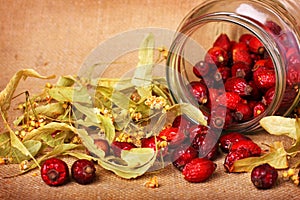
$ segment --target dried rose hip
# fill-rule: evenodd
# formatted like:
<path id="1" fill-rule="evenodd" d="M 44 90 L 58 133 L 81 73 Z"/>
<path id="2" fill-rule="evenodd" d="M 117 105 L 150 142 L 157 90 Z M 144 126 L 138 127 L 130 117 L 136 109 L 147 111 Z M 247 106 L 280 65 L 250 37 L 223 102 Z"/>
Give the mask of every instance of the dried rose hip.
<path id="1" fill-rule="evenodd" d="M 249 105 L 244 103 L 238 103 L 236 109 L 234 113 L 234 117 L 236 120 L 237 121 L 246 121 L 250 120 L 253 116 L 253 111 Z"/>
<path id="2" fill-rule="evenodd" d="M 121 151 L 124 150 L 129 150 L 133 148 L 137 148 L 136 147 L 133 143 L 124 142 L 114 141 L 111 145 L 111 147 L 113 151 L 115 156 L 120 157 L 121 155 Z"/>
<path id="3" fill-rule="evenodd" d="M 92 161 L 91 161 L 84 159 L 80 159 L 76 161 L 75 161 L 72 166 L 71 169 L 72 178 L 78 183 L 83 185 L 91 183 L 95 179 L 96 175 L 96 169 Z"/>
<path id="4" fill-rule="evenodd" d="M 233 121 L 233 117 L 231 111 L 232 110 L 230 110 L 224 106 L 218 106 L 213 109 L 212 108 L 210 119 L 211 123 L 209 124 L 214 128 L 219 129 L 226 128 L 230 125 L 231 125 Z"/>
<path id="5" fill-rule="evenodd" d="M 170 148 L 175 147 L 180 144 L 185 140 L 185 136 L 184 132 L 180 129 L 175 127 L 164 128 L 159 134 L 159 137 L 163 138 L 169 143 L 168 145 Z"/>
<path id="6" fill-rule="evenodd" d="M 246 64 L 250 65 L 252 64 L 252 60 L 251 56 L 249 52 L 248 46 L 244 43 L 241 42 L 234 45 L 232 51 L 232 57 L 233 63 L 242 62 L 246 63 Z"/>
<path id="7" fill-rule="evenodd" d="M 217 166 L 217 165 L 210 160 L 203 158 L 195 158 L 189 163 L 185 165 L 182 172 L 184 176 L 184 177 L 187 181 L 196 183 L 203 182 L 210 178 Z"/>
<path id="8" fill-rule="evenodd" d="M 47 184 L 51 186 L 59 186 L 64 184 L 68 181 L 69 177 L 69 170 L 67 165 L 63 160 L 56 158 L 49 158 L 42 164 L 41 169 L 41 176 L 43 181 Z"/>
<path id="9" fill-rule="evenodd" d="M 243 34 L 242 34 L 239 39 L 239 42 L 242 42 L 246 44 L 247 45 L 249 45 L 249 42 L 251 38 L 256 37 L 254 35 L 247 33 Z"/>
<path id="10" fill-rule="evenodd" d="M 276 78 L 275 71 L 271 69 L 266 69 L 262 70 L 258 70 L 254 72 L 253 79 L 257 87 L 263 91 L 265 91 L 271 88 L 272 87 L 274 87 L 276 82 Z"/>
<path id="11" fill-rule="evenodd" d="M 274 98 L 275 94 L 275 86 L 270 88 L 269 88 L 266 92 L 263 97 L 263 100 L 262 100 L 264 104 L 269 105 L 271 104 Z"/>
<path id="12" fill-rule="evenodd" d="M 145 138 L 141 139 L 141 147 L 144 148 L 151 148 L 155 151 L 159 150 L 158 151 L 158 155 L 159 157 L 162 156 L 162 157 L 166 155 L 168 152 L 168 145 L 166 140 L 165 140 L 160 137 L 152 136 L 148 138 Z"/>
<path id="13" fill-rule="evenodd" d="M 195 158 L 199 157 L 198 156 L 198 152 L 192 147 L 185 144 L 182 144 L 173 151 L 172 156 L 172 163 L 178 170 L 182 171 L 185 165 Z"/>
<path id="14" fill-rule="evenodd" d="M 211 69 L 209 65 L 203 61 L 200 61 L 196 63 L 193 67 L 193 72 L 198 78 L 202 78 L 202 77 L 207 75 L 210 71 L 210 69 Z"/>
<path id="15" fill-rule="evenodd" d="M 109 145 L 107 141 L 108 140 L 100 139 L 95 139 L 94 142 L 95 145 L 100 149 L 104 151 L 105 155 L 108 155 L 110 151 Z"/>
<path id="16" fill-rule="evenodd" d="M 219 152 L 218 149 L 218 145 L 217 140 L 218 140 L 217 136 L 212 129 L 208 129 L 207 127 L 200 125 L 196 126 L 194 126 L 189 129 L 190 130 L 190 134 L 191 146 L 198 151 L 198 156 L 200 157 L 204 157 L 211 160 L 214 160 L 217 156 Z"/>
<path id="17" fill-rule="evenodd" d="M 219 138 L 219 142 L 221 150 L 226 153 L 228 153 L 232 145 L 237 142 L 243 140 L 251 140 L 250 138 L 246 136 L 239 132 L 230 132 L 223 135 Z"/>
<path id="18" fill-rule="evenodd" d="M 218 46 L 210 48 L 205 56 L 205 62 L 209 64 L 214 64 L 218 66 L 225 65 L 227 64 L 228 60 L 228 55 L 226 51 L 220 47 L 216 47 Z"/>
<path id="19" fill-rule="evenodd" d="M 261 102 L 257 102 L 254 106 L 253 109 L 253 116 L 256 117 L 261 114 L 266 110 L 266 106 L 265 104 Z"/>
<path id="20" fill-rule="evenodd" d="M 182 129 L 187 129 L 191 126 L 192 122 L 186 117 L 188 116 L 182 115 L 178 115 L 178 117 L 177 115 L 172 123 L 172 127 Z"/>
<path id="21" fill-rule="evenodd" d="M 231 73 L 231 68 L 224 66 L 221 67 L 220 66 L 214 75 L 215 80 L 218 81 L 225 81 L 231 77 L 232 76 Z"/>
<path id="22" fill-rule="evenodd" d="M 247 81 L 243 78 L 239 77 L 232 77 L 228 79 L 227 79 L 225 83 L 225 90 L 228 92 L 234 92 L 238 94 L 239 94 L 240 97 L 246 96 L 251 94 L 252 88 L 252 87 L 248 85 Z"/>
<path id="23" fill-rule="evenodd" d="M 252 78 L 252 71 L 250 65 L 247 64 L 243 62 L 236 62 L 236 63 L 232 65 L 231 70 L 232 77 L 240 77 L 246 79 L 244 80 L 248 80 Z"/>
<path id="24" fill-rule="evenodd" d="M 235 110 L 237 105 L 241 100 L 241 98 L 237 93 L 233 92 L 226 92 L 217 97 L 216 102 L 220 104 L 222 106 L 224 106 L 231 110 Z"/>
<path id="25" fill-rule="evenodd" d="M 254 53 L 261 54 L 263 54 L 265 51 L 265 49 L 263 45 L 260 40 L 256 37 L 252 37 L 249 41 L 249 50 Z"/>
<path id="26" fill-rule="evenodd" d="M 198 102 L 200 104 L 205 104 L 207 102 L 208 98 L 208 89 L 206 85 L 198 81 L 194 81 L 190 83 L 188 87 L 190 91 L 190 92 L 193 96 Z"/>
<path id="27" fill-rule="evenodd" d="M 230 151 L 236 151 L 240 149 L 247 149 L 251 155 L 252 156 L 257 156 L 261 155 L 262 150 L 261 149 L 256 143 L 251 140 L 241 140 L 237 142 L 232 144 L 232 147 L 231 145 Z"/>
<path id="28" fill-rule="evenodd" d="M 278 173 L 276 169 L 268 164 L 267 163 L 255 167 L 252 171 L 251 174 L 251 180 L 255 187 L 259 189 L 269 189 L 273 187 L 276 183 L 278 177 Z"/>
<path id="29" fill-rule="evenodd" d="M 228 52 L 229 51 L 231 47 L 231 43 L 229 37 L 228 38 L 227 34 L 221 33 L 223 34 L 220 34 L 218 38 L 215 41 L 213 45 L 215 47 L 219 47 L 223 49 Z"/>
<path id="30" fill-rule="evenodd" d="M 226 171 L 226 172 L 230 172 L 229 173 L 234 171 L 234 163 L 237 159 L 238 160 L 252 156 L 249 150 L 243 148 L 235 151 L 229 151 L 229 152 L 226 156 L 223 164 Z"/>

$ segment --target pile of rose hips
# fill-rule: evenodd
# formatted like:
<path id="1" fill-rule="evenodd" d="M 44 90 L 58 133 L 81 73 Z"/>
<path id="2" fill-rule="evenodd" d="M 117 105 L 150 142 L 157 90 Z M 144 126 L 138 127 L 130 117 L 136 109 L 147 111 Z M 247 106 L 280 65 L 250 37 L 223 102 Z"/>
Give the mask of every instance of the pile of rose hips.
<path id="1" fill-rule="evenodd" d="M 70 178 L 68 165 L 62 160 L 58 158 L 50 158 L 43 162 L 43 163 L 41 167 L 41 175 L 42 179 L 47 185 L 54 186 L 59 186 L 67 183 Z M 78 159 L 72 164 L 71 171 L 71 175 L 74 180 L 78 183 L 84 185 L 93 182 L 96 176 L 96 170 L 94 165 L 93 162 L 85 159 Z"/>
<path id="2" fill-rule="evenodd" d="M 187 86 L 189 92 L 199 105 L 207 107 L 210 111 L 210 116 L 211 124 L 218 128 L 219 127 L 227 128 L 231 124 L 249 121 L 264 112 L 274 99 L 275 94 L 276 74 L 272 60 L 262 43 L 258 38 L 251 34 L 246 33 L 240 36 L 238 41 L 233 41 L 224 33 L 219 35 L 202 60 L 196 63 L 193 67 L 193 73 L 199 79 L 190 82 Z M 289 41 L 288 34 L 281 33 L 281 29 L 274 23 L 268 23 L 269 30 L 273 30 L 272 34 L 276 37 L 286 57 L 287 63 L 286 90 L 282 105 L 288 108 L 294 100 L 298 92 L 300 80 L 300 55 L 298 50 L 293 41 Z"/>
<path id="3" fill-rule="evenodd" d="M 171 126 L 169 126 L 164 129 L 156 136 L 141 139 L 141 148 L 152 148 L 156 151 L 158 151 L 158 158 L 162 157 L 166 160 L 170 160 L 175 168 L 181 171 L 185 179 L 190 182 L 203 182 L 210 178 L 217 166 L 214 161 L 218 156 L 221 151 L 226 154 L 227 154 L 224 160 L 224 168 L 227 173 L 234 172 L 234 167 L 233 165 L 236 160 L 253 156 L 260 156 L 262 152 L 261 148 L 247 136 L 238 132 L 231 132 L 224 134 L 219 137 L 217 133 L 220 130 L 209 127 L 203 125 L 195 124 L 184 115 L 179 115 L 174 120 Z M 255 170 L 261 169 L 260 171 L 255 173 L 253 171 L 252 180 L 254 185 L 258 188 L 262 188 L 266 189 L 271 187 L 275 184 L 277 177 L 277 171 L 273 168 L 268 168 L 264 165 Z M 114 141 L 110 147 L 106 140 L 96 140 L 95 144 L 106 153 L 105 155 L 113 154 L 119 158 L 122 150 L 128 150 L 139 147 L 129 142 Z"/>

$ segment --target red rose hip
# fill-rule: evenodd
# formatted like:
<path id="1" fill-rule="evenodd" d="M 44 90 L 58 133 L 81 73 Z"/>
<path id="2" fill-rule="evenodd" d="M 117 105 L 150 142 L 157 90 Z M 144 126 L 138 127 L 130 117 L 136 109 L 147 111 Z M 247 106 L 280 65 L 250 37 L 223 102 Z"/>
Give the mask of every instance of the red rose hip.
<path id="1" fill-rule="evenodd" d="M 192 147 L 185 144 L 183 144 L 181 145 L 173 151 L 172 156 L 172 163 L 178 170 L 182 171 L 185 165 L 193 160 L 193 159 L 198 157 L 198 153 L 197 150 Z"/>
<path id="2" fill-rule="evenodd" d="M 251 180 L 255 187 L 259 189 L 269 189 L 274 186 L 276 182 L 278 177 L 278 173 L 276 169 L 268 164 L 267 163 L 257 166 L 252 170 L 251 175 Z"/>
<path id="3" fill-rule="evenodd" d="M 78 183 L 83 185 L 91 183 L 95 179 L 96 175 L 96 169 L 92 161 L 91 161 L 84 159 L 80 159 L 76 161 L 75 161 L 72 166 L 71 169 L 72 178 Z"/>
<path id="4" fill-rule="evenodd" d="M 54 186 L 59 186 L 64 184 L 68 181 L 69 177 L 69 170 L 67 165 L 63 160 L 56 158 L 52 158 L 48 159 L 42 164 L 41 169 L 41 175 L 42 179 L 47 185 Z"/>
<path id="5" fill-rule="evenodd" d="M 206 181 L 207 179 L 211 177 L 217 166 L 215 163 L 210 160 L 203 158 L 195 158 L 189 163 L 184 166 L 182 174 L 183 172 L 184 177 L 187 181 L 197 183 Z"/>
<path id="6" fill-rule="evenodd" d="M 231 146 L 235 143 L 242 140 L 251 140 L 250 138 L 246 136 L 239 132 L 229 132 L 229 133 L 222 135 L 219 139 L 219 141 L 220 147 L 223 152 L 228 153 Z"/>

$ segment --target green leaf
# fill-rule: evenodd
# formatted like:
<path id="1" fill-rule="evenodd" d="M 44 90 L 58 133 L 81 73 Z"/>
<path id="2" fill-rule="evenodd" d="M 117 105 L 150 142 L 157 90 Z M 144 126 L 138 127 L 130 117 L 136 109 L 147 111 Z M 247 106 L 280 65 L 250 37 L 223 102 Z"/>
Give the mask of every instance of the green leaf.
<path id="1" fill-rule="evenodd" d="M 48 94 L 54 99 L 61 102 L 71 102 L 90 103 L 91 105 L 91 98 L 86 88 L 82 87 L 78 88 L 70 87 L 53 87 L 50 89 L 48 89 Z"/>
<path id="2" fill-rule="evenodd" d="M 149 34 L 144 40 L 141 45 L 139 51 L 139 61 L 136 69 L 132 79 L 132 84 L 133 84 L 138 87 L 151 85 L 152 81 L 152 74 L 154 62 L 154 38 L 153 34 Z"/>
<path id="3" fill-rule="evenodd" d="M 87 155 L 86 153 L 74 152 L 69 152 L 69 151 L 62 154 L 64 155 L 68 155 L 73 157 L 77 157 L 75 158 L 79 159 L 93 160 L 96 159 L 92 156 Z"/>
<path id="4" fill-rule="evenodd" d="M 296 117 L 295 124 L 296 134 L 297 138 L 293 145 L 286 151 L 290 153 L 295 153 L 295 154 L 299 152 L 300 150 L 300 121 L 298 117 Z"/>
<path id="5" fill-rule="evenodd" d="M 100 123 L 100 119 L 99 121 L 97 114 L 94 112 L 94 108 L 89 105 L 89 104 L 86 106 L 82 105 L 78 103 L 73 103 L 73 107 L 79 111 L 81 113 L 85 115 L 87 119 L 84 121 L 88 121 L 98 124 L 96 123 Z"/>
<path id="6" fill-rule="evenodd" d="M 200 109 L 196 107 L 191 104 L 186 103 L 182 103 L 180 104 L 176 104 L 172 106 L 167 110 L 175 113 L 175 115 L 177 115 L 184 114 L 195 121 L 196 122 L 205 126 L 207 125 L 207 121 L 206 118 L 200 110 Z"/>
<path id="7" fill-rule="evenodd" d="M 70 87 L 73 86 L 76 81 L 76 80 L 73 76 L 69 75 L 67 76 L 61 76 L 58 80 L 56 84 L 56 86 Z"/>
<path id="8" fill-rule="evenodd" d="M 128 163 L 128 166 L 131 167 L 135 168 L 139 167 L 144 164 L 150 162 L 151 160 L 155 155 L 155 153 L 153 149 L 151 148 L 133 148 L 130 150 L 122 150 L 121 153 L 121 158 Z"/>
<path id="9" fill-rule="evenodd" d="M 28 140 L 30 141 L 26 141 L 23 143 L 24 145 L 33 157 L 37 155 L 37 154 L 40 150 L 42 146 L 42 143 L 40 141 L 32 140 Z M 13 159 L 13 163 L 20 163 L 25 160 L 29 160 L 31 157 L 29 155 L 25 155 L 17 148 L 13 147 L 12 149 L 11 147 L 11 156 Z"/>
<path id="10" fill-rule="evenodd" d="M 4 116 L 6 116 L 6 112 L 9 108 L 11 103 L 11 100 L 16 89 L 18 85 L 20 80 L 23 78 L 24 80 L 28 77 L 32 77 L 42 79 L 52 79 L 56 77 L 54 75 L 50 76 L 43 76 L 39 74 L 39 73 L 32 69 L 23 69 L 14 74 L 14 75 L 10 80 L 9 82 L 3 91 L 0 92 L 0 108 L 4 114 Z"/>
<path id="11" fill-rule="evenodd" d="M 259 157 L 250 157 L 238 160 L 234 162 L 233 168 L 233 172 L 251 172 L 253 168 L 259 165 L 266 163 L 270 164 L 272 166 L 277 169 L 284 169 L 288 168 L 288 162 L 287 158 L 288 154 L 285 150 L 283 145 L 282 142 L 275 142 L 273 147 L 271 147 L 271 151 L 268 153 Z"/>
<path id="12" fill-rule="evenodd" d="M 115 137 L 115 128 L 113 122 L 109 117 L 101 115 L 98 115 L 98 119 L 100 119 L 102 127 L 104 128 L 105 137 L 110 144 L 112 143 Z"/>
<path id="13" fill-rule="evenodd" d="M 300 132 L 297 133 L 295 124 L 296 122 L 297 121 L 293 118 L 289 118 L 280 116 L 269 116 L 262 118 L 260 121 L 260 125 L 269 133 L 273 135 L 285 135 L 295 140 L 299 140 L 297 139 L 300 138 Z"/>
<path id="14" fill-rule="evenodd" d="M 10 140 L 10 133 L 8 132 L 3 132 L 5 133 L 1 133 L 0 136 L 0 156 L 5 157 L 7 157 L 9 154 L 11 149 Z"/>
<path id="15" fill-rule="evenodd" d="M 74 135 L 69 132 L 71 131 L 61 131 L 63 132 L 59 132 L 54 135 L 56 136 L 52 136 L 52 134 L 46 133 L 48 134 L 43 134 L 41 135 L 41 139 L 48 145 L 51 147 L 54 147 L 60 144 L 63 144 L 66 140 L 66 139 L 71 137 L 68 135 Z"/>
<path id="16" fill-rule="evenodd" d="M 40 115 L 42 115 L 51 118 L 55 119 L 56 118 L 61 115 L 65 114 L 65 110 L 63 107 L 63 103 L 61 102 L 57 102 L 55 103 L 51 103 L 44 105 L 39 106 L 34 109 L 35 114 Z M 25 119 L 27 115 L 32 115 L 33 113 L 33 111 L 31 109 L 27 114 L 26 112 L 20 116 L 13 122 L 15 126 L 16 125 L 20 125 L 21 122 Z"/>

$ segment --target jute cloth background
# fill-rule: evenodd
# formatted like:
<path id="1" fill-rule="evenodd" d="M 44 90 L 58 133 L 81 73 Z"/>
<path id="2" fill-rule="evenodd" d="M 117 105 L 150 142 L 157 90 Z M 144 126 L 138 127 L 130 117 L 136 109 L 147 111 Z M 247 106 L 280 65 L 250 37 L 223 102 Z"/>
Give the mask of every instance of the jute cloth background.
<path id="1" fill-rule="evenodd" d="M 0 90 L 2 90 L 15 72 L 23 68 L 32 68 L 44 75 L 56 74 L 58 78 L 61 75 L 76 74 L 85 57 L 100 43 L 116 34 L 126 31 L 146 27 L 156 27 L 176 30 L 176 28 L 187 12 L 203 0 L 191 0 L 187 1 L 175 0 L 149 0 L 145 1 L 133 0 L 51 0 L 0 0 Z M 64 186 L 58 187 L 50 187 L 45 184 L 40 177 L 39 171 L 35 170 L 25 175 L 9 179 L 2 178 L 18 172 L 18 165 L 0 165 L 0 199 L 79 199 L 190 199 L 284 199 L 300 199 L 300 190 L 290 182 L 279 181 L 278 185 L 270 190 L 257 190 L 251 183 L 249 173 L 235 174 L 225 174 L 223 167 L 224 155 L 220 155 L 216 162 L 218 166 L 213 176 L 206 183 L 192 184 L 184 180 L 180 172 L 170 165 L 154 174 L 148 174 L 133 180 L 123 180 L 112 173 L 97 166 L 97 179 L 94 183 L 84 186 L 78 184 L 73 181 Z M 38 93 L 46 82 L 33 79 L 28 79 L 17 88 L 16 95 L 27 90 L 31 93 Z M 249 137 L 259 144 L 285 140 L 287 145 L 290 141 L 283 137 L 272 137 L 265 133 L 260 133 Z M 153 189 L 146 188 L 142 185 L 153 175 L 158 176 L 159 188 Z M 12 108 L 20 101 L 24 100 L 24 95 L 14 100 L 9 118 L 14 119 L 16 111 Z M 70 165 L 75 160 L 67 157 L 63 159 Z M 4 130 L 4 126 L 0 123 L 0 133 Z"/>

